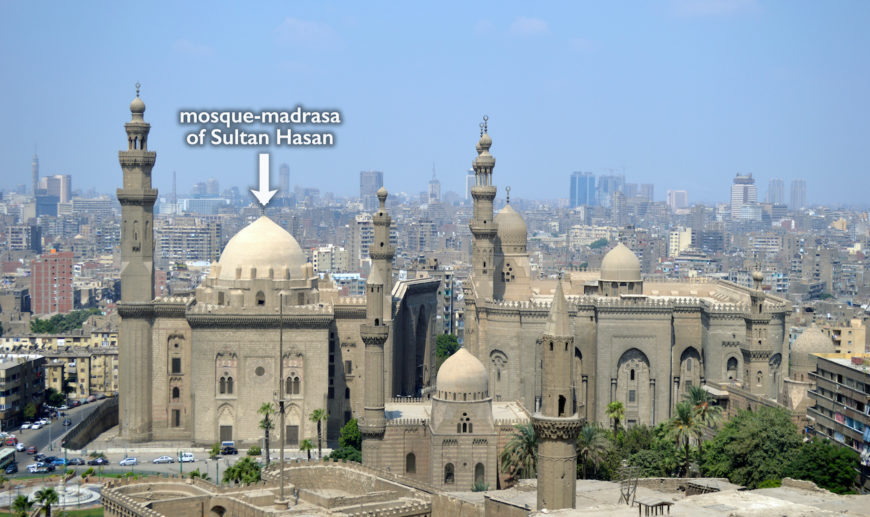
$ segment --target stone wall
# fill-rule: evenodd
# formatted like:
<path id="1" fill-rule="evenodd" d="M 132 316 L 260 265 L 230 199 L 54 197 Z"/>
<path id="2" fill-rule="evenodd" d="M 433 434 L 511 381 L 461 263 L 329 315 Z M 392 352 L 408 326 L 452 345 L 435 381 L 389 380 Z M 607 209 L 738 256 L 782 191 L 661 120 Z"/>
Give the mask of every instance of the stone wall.
<path id="1" fill-rule="evenodd" d="M 102 433 L 112 427 L 118 425 L 118 397 L 113 397 L 107 399 L 100 403 L 100 406 L 81 422 L 70 430 L 68 434 L 62 442 L 63 447 L 74 450 L 80 450 Z"/>

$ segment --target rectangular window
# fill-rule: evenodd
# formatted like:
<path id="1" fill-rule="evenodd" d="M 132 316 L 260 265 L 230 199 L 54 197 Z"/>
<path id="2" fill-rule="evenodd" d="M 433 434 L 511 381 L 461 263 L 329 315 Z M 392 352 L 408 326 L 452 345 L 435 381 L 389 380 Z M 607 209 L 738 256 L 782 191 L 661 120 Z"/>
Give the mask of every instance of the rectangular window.
<path id="1" fill-rule="evenodd" d="M 345 374 L 348 375 L 352 373 L 352 363 L 350 360 L 346 360 L 345 363 Z"/>
<path id="2" fill-rule="evenodd" d="M 180 410 L 172 410 L 172 423 L 173 427 L 180 427 Z"/>
<path id="3" fill-rule="evenodd" d="M 220 441 L 233 441 L 232 434 L 232 426 L 225 425 L 221 425 L 219 429 L 220 433 Z"/>
<path id="4" fill-rule="evenodd" d="M 630 403 L 634 403 L 636 400 L 636 390 L 629 390 L 629 401 Z"/>
<path id="5" fill-rule="evenodd" d="M 328 398 L 330 399 L 334 399 L 334 387 L 330 386 L 328 389 Z"/>
<path id="6" fill-rule="evenodd" d="M 180 374 L 181 372 L 181 358 L 180 358 L 175 357 L 171 359 L 171 373 L 176 374 Z"/>
<path id="7" fill-rule="evenodd" d="M 286 433 L 285 437 L 286 445 L 294 446 L 298 446 L 299 438 L 298 436 L 299 432 L 299 427 L 295 425 L 286 425 Z"/>

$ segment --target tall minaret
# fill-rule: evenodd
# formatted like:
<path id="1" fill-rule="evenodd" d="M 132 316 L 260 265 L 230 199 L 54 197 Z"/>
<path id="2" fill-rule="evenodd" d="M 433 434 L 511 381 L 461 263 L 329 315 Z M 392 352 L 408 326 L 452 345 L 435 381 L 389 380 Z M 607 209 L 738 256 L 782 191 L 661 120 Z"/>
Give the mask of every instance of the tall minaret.
<path id="1" fill-rule="evenodd" d="M 119 159 L 123 172 L 123 188 L 117 189 L 117 196 L 122 208 L 121 251 L 121 286 L 122 294 L 118 309 L 121 320 L 119 337 L 120 431 L 123 438 L 130 441 L 147 441 L 151 439 L 152 423 L 152 303 L 154 292 L 153 247 L 153 208 L 158 192 L 152 188 L 151 174 L 156 158 L 156 152 L 146 150 L 150 125 L 144 119 L 145 104 L 139 97 L 139 84 L 137 83 L 136 97 L 130 105 L 131 121 L 125 124 L 128 141 L 128 150 L 119 152 Z"/>
<path id="2" fill-rule="evenodd" d="M 538 441 L 537 506 L 538 512 L 544 509 L 553 510 L 576 507 L 575 487 L 576 473 L 576 438 L 583 424 L 576 406 L 573 383 L 573 366 L 574 340 L 566 301 L 562 290 L 560 278 L 557 284 L 541 344 L 542 372 L 542 402 L 540 411 L 533 415 L 532 422 Z"/>
<path id="3" fill-rule="evenodd" d="M 368 466 L 379 467 L 382 455 L 381 446 L 386 424 L 385 411 L 384 346 L 389 334 L 389 328 L 384 321 L 384 281 L 380 269 L 373 265 L 366 287 L 367 300 L 366 315 L 366 323 L 360 326 L 360 334 L 365 346 L 364 410 L 359 426 L 363 439 L 362 449 L 363 463 Z M 382 207 L 385 196 L 381 200 Z"/>
<path id="4" fill-rule="evenodd" d="M 745 316 L 746 328 L 746 342 L 742 350 L 745 369 L 745 381 L 748 385 L 750 393 L 760 395 L 768 395 L 770 380 L 770 358 L 773 352 L 767 337 L 770 320 L 770 314 L 764 311 L 765 294 L 762 290 L 763 273 L 757 270 L 752 273 L 754 288 L 749 290 L 750 304 L 749 314 Z"/>
<path id="5" fill-rule="evenodd" d="M 496 159 L 488 152 L 492 144 L 487 125 L 488 117 L 484 115 L 484 122 L 480 123 L 481 131 L 481 137 L 476 147 L 478 155 L 473 162 L 473 168 L 475 175 L 475 184 L 471 188 L 471 194 L 473 198 L 473 216 L 469 224 L 473 237 L 472 257 L 473 281 L 477 291 L 477 295 L 484 300 L 493 296 L 494 262 L 494 241 L 496 234 L 496 227 L 493 220 L 493 202 L 497 189 L 492 183 L 492 174 Z"/>
<path id="6" fill-rule="evenodd" d="M 35 150 L 32 162 L 32 192 L 35 197 L 37 192 L 38 187 L 39 177 L 39 163 L 38 156 Z"/>
<path id="7" fill-rule="evenodd" d="M 374 239 L 369 248 L 369 254 L 372 262 L 370 276 L 377 270 L 382 283 L 383 313 L 380 318 L 385 325 L 391 326 L 392 318 L 392 264 L 396 249 L 390 243 L 390 229 L 392 220 L 386 208 L 385 204 L 389 193 L 384 187 L 380 187 L 376 193 L 379 203 L 379 209 L 372 215 Z M 391 339 L 387 344 L 382 346 L 386 355 L 386 364 L 391 365 L 384 374 L 383 380 L 388 393 L 394 393 L 394 385 L 393 366 L 394 348 Z"/>

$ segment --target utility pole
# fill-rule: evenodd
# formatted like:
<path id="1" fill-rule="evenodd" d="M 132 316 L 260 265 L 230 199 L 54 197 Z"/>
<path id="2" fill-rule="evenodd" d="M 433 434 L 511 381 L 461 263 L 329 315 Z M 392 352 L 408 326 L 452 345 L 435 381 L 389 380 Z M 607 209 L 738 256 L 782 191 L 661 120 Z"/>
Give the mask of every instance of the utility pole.
<path id="1" fill-rule="evenodd" d="M 285 479 L 285 444 L 286 440 L 285 435 L 286 430 L 285 421 L 284 378 L 283 351 L 283 292 L 279 296 L 279 367 L 278 392 L 278 400 L 280 416 L 280 459 L 280 502 L 285 503 L 284 483 Z"/>

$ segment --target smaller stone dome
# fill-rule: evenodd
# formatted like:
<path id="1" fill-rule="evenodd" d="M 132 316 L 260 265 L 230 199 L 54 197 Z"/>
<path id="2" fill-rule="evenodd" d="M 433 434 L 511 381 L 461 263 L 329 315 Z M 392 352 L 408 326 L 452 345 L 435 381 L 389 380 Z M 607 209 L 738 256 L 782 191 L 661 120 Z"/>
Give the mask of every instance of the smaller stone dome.
<path id="1" fill-rule="evenodd" d="M 503 245 L 520 246 L 526 246 L 527 242 L 527 226 L 521 215 L 512 208 L 509 203 L 495 216 L 494 221 L 497 227 L 497 235 Z"/>
<path id="2" fill-rule="evenodd" d="M 132 101 L 130 105 L 130 109 L 131 113 L 136 114 L 144 114 L 146 107 L 144 101 L 138 96 Z"/>
<path id="3" fill-rule="evenodd" d="M 488 389 L 489 379 L 485 366 L 463 346 L 442 364 L 437 374 L 436 387 L 438 397 L 447 400 L 478 400 L 488 397 Z"/>
<path id="4" fill-rule="evenodd" d="M 478 144 L 482 150 L 489 150 L 492 144 L 492 140 L 490 136 L 485 132 L 481 137 Z"/>
<path id="5" fill-rule="evenodd" d="M 639 260 L 635 254 L 626 246 L 619 242 L 615 247 L 606 254 L 602 262 L 600 273 L 600 280 L 606 281 L 629 282 L 637 282 L 641 281 L 641 269 Z"/>
<path id="6" fill-rule="evenodd" d="M 798 370 L 802 372 L 808 372 L 815 369 L 814 362 L 811 357 L 811 354 L 820 353 L 835 353 L 835 348 L 832 339 L 824 334 L 815 324 L 803 331 L 803 332 L 792 345 L 790 355 L 790 361 L 794 370 Z"/>

